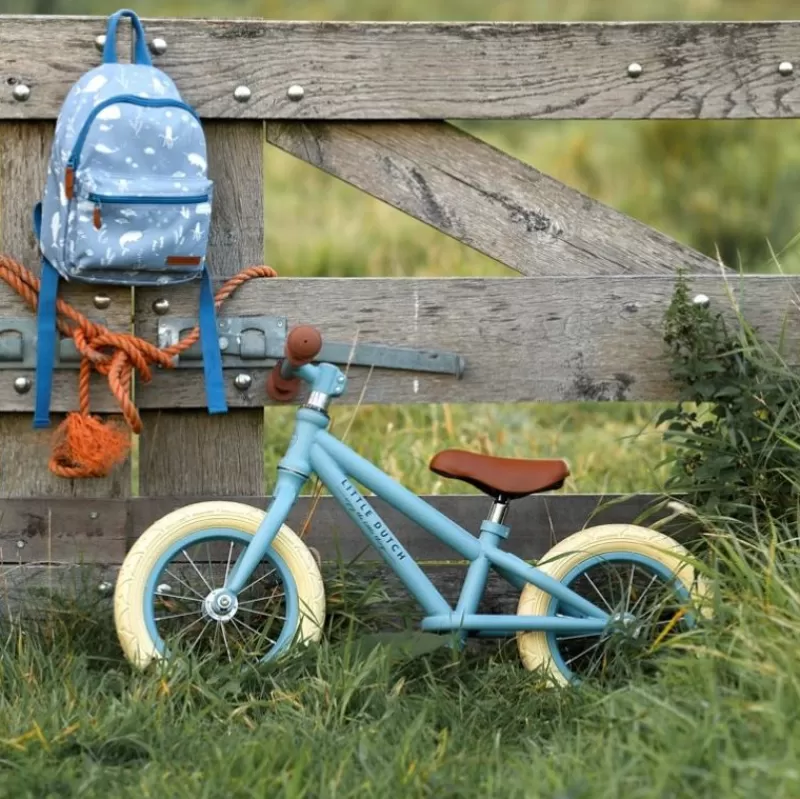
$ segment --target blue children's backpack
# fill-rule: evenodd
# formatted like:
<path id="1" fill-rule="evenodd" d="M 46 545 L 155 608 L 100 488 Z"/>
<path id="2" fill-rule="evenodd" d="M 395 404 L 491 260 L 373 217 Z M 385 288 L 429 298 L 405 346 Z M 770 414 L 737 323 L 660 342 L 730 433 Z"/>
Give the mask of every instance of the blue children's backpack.
<path id="1" fill-rule="evenodd" d="M 96 284 L 138 286 L 170 285 L 201 279 L 199 319 L 208 412 L 225 413 L 226 407 L 212 286 L 206 262 L 213 191 L 208 175 L 205 136 L 196 112 L 183 101 L 173 81 L 151 63 L 142 25 L 134 11 L 120 10 L 109 18 L 102 64 L 86 73 L 69 91 L 58 117 L 43 198 L 34 211 L 34 225 L 43 261 L 37 323 L 38 333 L 34 427 L 48 427 L 56 338 L 56 301 L 59 279 Z M 116 63 L 116 33 L 121 17 L 130 17 L 135 35 L 134 63 Z"/>

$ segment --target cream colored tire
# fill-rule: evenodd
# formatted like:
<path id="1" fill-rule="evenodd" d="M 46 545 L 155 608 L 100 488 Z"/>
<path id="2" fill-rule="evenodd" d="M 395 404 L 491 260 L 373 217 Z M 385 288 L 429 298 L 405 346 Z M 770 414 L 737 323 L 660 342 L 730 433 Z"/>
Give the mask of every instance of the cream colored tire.
<path id="1" fill-rule="evenodd" d="M 609 524 L 586 529 L 573 534 L 560 542 L 544 555 L 536 567 L 560 582 L 575 568 L 588 559 L 605 554 L 626 552 L 645 556 L 666 566 L 683 584 L 693 601 L 701 600 L 708 596 L 708 586 L 686 559 L 689 553 L 680 543 L 658 531 L 633 525 Z M 527 670 L 541 669 L 559 684 L 565 685 L 569 682 L 554 661 L 550 649 L 547 632 L 529 631 L 517 633 L 517 645 L 523 665 Z M 517 609 L 520 615 L 546 616 L 552 600 L 551 595 L 531 584 L 527 584 L 521 594 Z"/>
<path id="2" fill-rule="evenodd" d="M 114 597 L 114 611 L 117 634 L 126 658 L 137 668 L 142 669 L 161 657 L 148 631 L 145 616 L 146 587 L 151 574 L 163 555 L 181 539 L 208 528 L 231 528 L 252 536 L 264 518 L 264 510 L 226 500 L 191 504 L 165 515 L 146 530 L 127 554 L 117 579 Z M 282 525 L 271 546 L 285 563 L 295 583 L 299 602 L 299 616 L 296 643 L 318 642 L 322 633 L 326 607 L 324 587 L 318 564 L 307 546 L 288 526 Z"/>

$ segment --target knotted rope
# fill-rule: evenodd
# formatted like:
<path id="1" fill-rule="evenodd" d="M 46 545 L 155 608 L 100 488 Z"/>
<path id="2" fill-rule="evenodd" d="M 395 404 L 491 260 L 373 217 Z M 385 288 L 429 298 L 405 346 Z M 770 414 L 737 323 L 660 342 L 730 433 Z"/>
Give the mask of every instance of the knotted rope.
<path id="1" fill-rule="evenodd" d="M 149 383 L 152 377 L 151 365 L 174 369 L 174 358 L 199 340 L 199 326 L 194 327 L 183 339 L 168 347 L 160 348 L 130 333 L 115 332 L 100 324 L 93 322 L 63 300 L 57 299 L 57 329 L 63 335 L 72 338 L 81 358 L 79 374 L 79 412 L 70 412 L 55 432 L 49 468 L 55 475 L 66 478 L 102 478 L 127 457 L 130 447 L 130 433 L 120 425 L 104 421 L 90 413 L 90 381 L 93 370 L 107 377 L 110 389 L 120 408 L 123 418 L 131 432 L 138 434 L 142 429 L 141 417 L 130 396 L 134 370 L 143 383 Z M 37 311 L 40 286 L 40 280 L 21 264 L 0 253 L 0 278 L 18 293 L 33 311 Z M 277 277 L 276 271 L 268 266 L 252 266 L 244 269 L 221 286 L 214 297 L 216 310 L 242 285 L 251 279 Z"/>

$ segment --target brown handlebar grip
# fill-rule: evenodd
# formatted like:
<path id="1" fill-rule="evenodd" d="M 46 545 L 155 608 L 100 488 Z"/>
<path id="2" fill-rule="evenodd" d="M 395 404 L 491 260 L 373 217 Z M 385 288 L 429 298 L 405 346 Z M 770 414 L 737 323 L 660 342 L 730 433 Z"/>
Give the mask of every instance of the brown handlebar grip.
<path id="1" fill-rule="evenodd" d="M 322 348 L 322 336 L 316 328 L 306 325 L 293 328 L 288 334 L 285 345 L 285 356 L 292 366 L 297 367 L 310 363 Z"/>
<path id="2" fill-rule="evenodd" d="M 267 381 L 266 387 L 268 396 L 273 400 L 277 402 L 288 402 L 294 399 L 300 391 L 300 378 L 295 378 L 287 379 L 282 377 L 280 373 L 280 364 L 276 364 L 270 372 Z"/>

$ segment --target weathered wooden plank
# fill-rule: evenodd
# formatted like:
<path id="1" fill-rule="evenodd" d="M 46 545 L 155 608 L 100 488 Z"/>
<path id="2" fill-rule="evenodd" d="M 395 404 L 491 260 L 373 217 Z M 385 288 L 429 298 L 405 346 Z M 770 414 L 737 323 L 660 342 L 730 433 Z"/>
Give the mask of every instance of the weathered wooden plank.
<path id="1" fill-rule="evenodd" d="M 694 272 L 720 273 L 720 265 L 712 259 L 542 173 L 473 136 L 443 122 L 330 124 L 320 123 L 275 123 L 267 125 L 267 140 L 279 148 L 347 182 L 485 254 L 527 275 L 638 274 L 674 273 L 679 266 Z"/>
<path id="2" fill-rule="evenodd" d="M 83 499 L 68 499 L 38 497 L 19 499 L 0 499 L 0 563 L 9 564 L 38 563 L 77 563 L 110 564 L 122 562 L 129 539 L 128 523 L 131 516 L 131 507 L 125 499 L 93 499 L 90 503 Z"/>
<path id="3" fill-rule="evenodd" d="M 155 61 L 175 78 L 187 100 L 209 118 L 304 119 L 633 118 L 795 118 L 800 110 L 800 93 L 795 76 L 782 77 L 777 66 L 795 54 L 800 22 L 536 23 L 438 23 L 276 22 L 235 20 L 145 20 L 148 37 L 164 37 L 169 49 Z M 53 118 L 71 84 L 101 59 L 92 42 L 106 25 L 103 18 L 6 17 L 0 22 L 0 83 L 7 88 L 0 96 L 0 118 Z M 10 84 L 20 80 L 33 89 L 27 103 L 14 102 Z M 250 102 L 236 103 L 232 92 L 240 83 L 252 89 Z M 286 91 L 294 84 L 304 87 L 303 99 L 292 102 Z M 631 78 L 627 68 L 634 62 L 642 66 L 641 75 Z"/>
<path id="4" fill-rule="evenodd" d="M 48 123 L 3 124 L 0 131 L 0 242 L 3 251 L 35 272 L 39 271 L 39 260 L 31 220 L 31 211 L 43 188 L 52 137 L 52 125 Z M 129 494 L 130 474 L 128 465 L 123 465 L 106 479 L 66 480 L 55 476 L 47 469 L 51 431 L 32 430 L 32 416 L 25 414 L 0 414 L 0 496 L 100 496 L 123 497 Z M 130 325 L 130 304 L 119 291 L 107 291 L 113 303 L 105 313 L 107 321 Z M 2 286 L 2 314 L 34 317 L 9 288 Z M 54 382 L 54 400 L 70 386 L 74 402 L 77 372 L 64 372 Z M 4 370 L 0 374 L 0 396 L 11 399 L 16 372 Z M 86 314 L 92 306 L 87 300 L 92 295 L 84 291 L 63 294 Z M 24 398 L 27 408 L 32 408 L 32 390 Z M 53 430 L 61 420 L 55 413 L 52 419 Z M 92 397 L 103 396 L 96 389 Z M 16 407 L 10 402 L 0 407 Z"/>
<path id="5" fill-rule="evenodd" d="M 326 340 L 371 343 L 454 351 L 466 358 L 466 371 L 461 381 L 449 376 L 375 369 L 369 377 L 367 368 L 351 366 L 348 392 L 336 402 L 356 402 L 368 376 L 364 403 L 563 401 L 594 400 L 662 400 L 676 398 L 678 388 L 669 378 L 662 336 L 663 318 L 674 291 L 674 279 L 661 277 L 588 277 L 578 278 L 450 279 L 275 279 L 250 282 L 222 308 L 221 315 L 286 315 L 291 325 L 316 324 Z M 693 277 L 692 288 L 711 297 L 712 308 L 731 313 L 727 290 L 734 291 L 747 318 L 772 340 L 778 339 L 785 316 L 790 347 L 800 336 L 800 312 L 791 299 L 800 288 L 800 278 L 788 276 L 745 276 L 729 283 L 715 276 Z M 140 388 L 136 399 L 145 407 L 196 407 L 203 402 L 202 375 L 196 368 L 160 372 L 150 386 Z M 233 378 L 242 369 L 226 369 L 229 403 L 246 407 L 268 403 L 265 385 L 267 369 L 248 369 L 253 378 L 251 390 L 241 393 L 233 388 Z M 175 314 L 189 316 L 196 312 L 195 295 L 181 291 L 172 306 Z M 155 341 L 157 319 L 147 315 L 139 320 L 140 331 Z"/>
<path id="6" fill-rule="evenodd" d="M 512 533 L 504 548 L 526 559 L 539 558 L 553 545 L 568 535 L 589 525 L 612 523 L 629 523 L 646 516 L 648 525 L 667 516 L 659 509 L 660 496 L 645 494 L 629 497 L 618 495 L 566 495 L 554 493 L 528 497 L 511 502 L 506 522 L 512 525 Z M 301 535 L 308 545 L 315 548 L 324 560 L 357 561 L 367 563 L 381 559 L 343 509 L 331 497 L 300 497 L 286 523 Z M 390 529 L 416 559 L 428 561 L 450 561 L 460 559 L 456 553 L 380 499 L 368 495 L 370 502 Z M 492 500 L 478 494 L 423 496 L 425 500 L 473 534 L 478 534 L 481 521 L 487 514 Z M 150 500 L 136 500 L 130 503 L 131 515 L 129 529 L 135 538 L 161 516 L 186 503 L 185 498 L 167 497 Z M 269 497 L 233 497 L 233 500 L 266 509 Z"/>
<path id="7" fill-rule="evenodd" d="M 119 554 L 160 517 L 189 503 L 223 497 L 266 510 L 269 496 L 240 496 L 223 489 L 203 496 L 142 497 L 119 500 L 85 500 L 40 498 L 0 499 L 0 563 L 15 564 L 54 562 L 114 563 L 122 560 Z M 597 524 L 642 522 L 648 525 L 665 518 L 658 495 L 567 495 L 554 493 L 517 500 L 511 504 L 508 518 L 514 530 L 505 548 L 527 559 L 538 558 L 553 544 L 575 531 Z M 332 498 L 303 496 L 298 501 L 286 522 L 327 560 L 372 562 L 380 559 L 346 513 Z M 368 498 L 398 539 L 420 560 L 443 561 L 458 559 L 458 555 L 378 498 Z M 426 501 L 475 535 L 491 501 L 479 494 L 423 496 Z"/>
<path id="8" fill-rule="evenodd" d="M 84 502 L 56 500 L 45 502 L 55 533 L 50 551 L 43 535 L 31 533 L 29 519 L 41 513 L 31 500 L 0 500 L 0 617 L 9 613 L 30 617 L 64 606 L 60 596 L 84 606 L 103 601 L 116 575 L 120 559 L 109 544 L 127 530 L 128 544 L 158 517 L 188 502 L 186 497 Z M 514 528 L 505 548 L 530 561 L 542 557 L 553 543 L 584 527 L 607 522 L 656 524 L 682 540 L 694 534 L 682 520 L 670 519 L 660 508 L 661 498 L 656 495 L 621 496 L 569 495 L 550 494 L 514 501 L 508 518 Z M 380 617 L 380 629 L 391 629 L 420 619 L 422 614 L 393 573 L 380 562 L 347 515 L 327 496 L 319 501 L 303 540 L 319 552 L 331 612 L 335 612 L 342 580 L 351 596 L 378 580 L 389 600 L 371 608 Z M 454 553 L 427 536 L 380 500 L 369 498 L 397 536 L 420 562 L 431 580 L 450 602 L 455 603 L 465 575 L 465 564 L 454 561 Z M 475 531 L 488 506 L 486 497 L 474 495 L 437 495 L 424 498 L 470 531 Z M 490 575 L 480 612 L 514 612 L 519 592 L 496 575 Z M 314 500 L 303 496 L 287 521 L 299 532 L 303 530 Z M 229 498 L 264 509 L 268 497 L 236 496 Z M 90 537 L 80 529 L 88 511 L 95 535 Z M 16 540 L 26 540 L 26 547 L 16 548 Z M 81 552 L 82 565 L 76 564 L 75 552 Z M 225 547 L 220 553 L 220 569 L 226 553 Z"/>
<path id="9" fill-rule="evenodd" d="M 151 496 L 200 494 L 211 492 L 221 495 L 242 492 L 260 494 L 264 489 L 263 454 L 264 411 L 260 409 L 232 409 L 228 414 L 211 416 L 204 410 L 174 414 L 144 413 L 143 418 L 144 429 L 140 439 L 140 494 Z M 217 279 L 230 277 L 246 266 L 262 263 L 264 243 L 263 174 L 263 124 L 255 122 L 241 123 L 219 122 L 208 124 L 209 172 L 215 181 L 212 227 L 214 232 L 209 249 L 209 265 Z M 137 291 L 135 328 L 139 336 L 151 330 L 150 325 L 156 317 L 152 312 L 153 293 Z M 158 292 L 159 296 L 167 296 L 172 304 L 184 291 Z M 137 385 L 137 399 L 144 388 Z M 196 300 L 190 313 L 197 313 Z M 205 406 L 205 391 L 200 405 Z"/>

